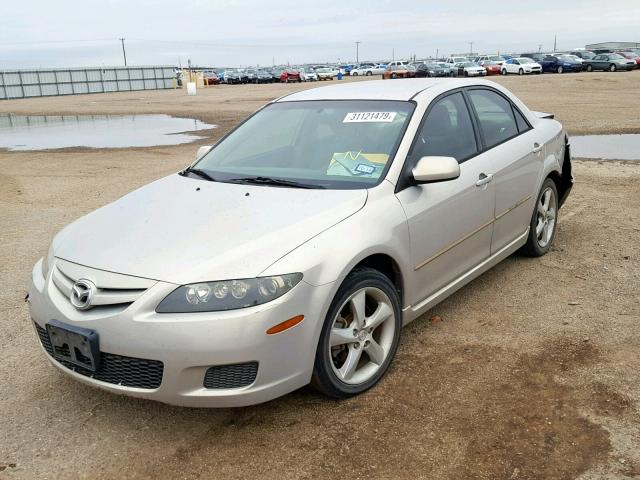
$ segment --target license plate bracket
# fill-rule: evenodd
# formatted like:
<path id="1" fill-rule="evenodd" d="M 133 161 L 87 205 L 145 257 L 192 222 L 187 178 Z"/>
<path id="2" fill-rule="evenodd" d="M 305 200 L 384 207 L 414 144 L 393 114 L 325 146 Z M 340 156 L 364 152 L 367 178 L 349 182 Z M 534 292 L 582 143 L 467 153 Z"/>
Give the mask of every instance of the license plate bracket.
<path id="1" fill-rule="evenodd" d="M 97 333 L 93 330 L 73 325 L 66 324 L 57 320 L 50 320 L 46 325 L 46 329 L 50 339 L 53 350 L 54 356 L 57 359 L 66 361 L 78 366 L 94 372 L 99 368 L 100 364 L 99 338 Z"/>

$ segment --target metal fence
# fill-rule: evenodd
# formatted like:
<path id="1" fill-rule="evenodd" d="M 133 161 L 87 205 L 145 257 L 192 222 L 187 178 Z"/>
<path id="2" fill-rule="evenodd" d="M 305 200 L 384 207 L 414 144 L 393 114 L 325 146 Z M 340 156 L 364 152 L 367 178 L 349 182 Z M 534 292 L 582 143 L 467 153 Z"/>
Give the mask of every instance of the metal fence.
<path id="1" fill-rule="evenodd" d="M 22 70 L 0 70 L 0 99 L 8 99 L 33 97 L 126 91 L 141 90 L 149 90 L 173 88 L 175 79 L 174 66 L 141 66 L 139 67 L 112 67 L 90 68 L 54 69 Z"/>

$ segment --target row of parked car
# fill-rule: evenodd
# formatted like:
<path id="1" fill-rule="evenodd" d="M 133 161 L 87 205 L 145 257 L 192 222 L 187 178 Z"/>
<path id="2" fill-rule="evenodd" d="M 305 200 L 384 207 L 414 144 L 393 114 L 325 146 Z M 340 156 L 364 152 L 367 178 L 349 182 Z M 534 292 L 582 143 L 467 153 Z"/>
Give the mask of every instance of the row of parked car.
<path id="1" fill-rule="evenodd" d="M 252 83 L 256 84 L 265 83 L 276 83 L 280 82 L 284 83 L 310 81 L 331 80 L 340 74 L 339 68 L 328 66 L 319 66 L 315 67 L 285 67 L 263 68 L 242 68 L 218 70 L 203 70 L 204 83 L 208 85 L 229 84 L 243 84 Z"/>
<path id="2" fill-rule="evenodd" d="M 445 59 L 417 61 L 394 61 L 387 63 L 364 62 L 357 65 L 352 64 L 338 65 L 317 65 L 293 67 L 286 66 L 270 68 L 254 68 L 214 70 L 204 70 L 204 82 L 209 85 L 226 84 L 294 82 L 330 80 L 346 75 L 357 76 L 366 76 L 381 75 L 383 79 L 431 77 L 482 76 L 492 75 L 558 73 L 601 70 L 606 71 L 625 71 L 640 68 L 640 49 L 625 51 L 608 51 L 594 52 L 583 50 L 550 53 L 526 52 L 519 55 L 479 55 L 472 58 L 464 56 L 452 56 Z"/>
<path id="3" fill-rule="evenodd" d="M 403 62 L 392 62 L 382 73 L 383 79 L 390 78 L 405 78 L 427 76 L 433 77 L 448 76 L 476 76 L 517 74 L 522 75 L 529 74 L 558 73 L 601 70 L 606 71 L 629 71 L 640 67 L 640 51 L 634 51 L 597 53 L 585 51 L 546 53 L 524 53 L 519 56 L 505 55 L 483 55 L 472 58 L 461 56 L 454 56 L 441 61 Z"/>

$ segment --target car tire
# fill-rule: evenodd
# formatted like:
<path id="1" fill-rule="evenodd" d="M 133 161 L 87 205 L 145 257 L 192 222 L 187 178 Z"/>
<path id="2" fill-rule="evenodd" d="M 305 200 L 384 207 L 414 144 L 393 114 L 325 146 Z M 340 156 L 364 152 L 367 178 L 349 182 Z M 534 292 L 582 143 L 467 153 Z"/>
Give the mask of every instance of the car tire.
<path id="1" fill-rule="evenodd" d="M 563 67 L 561 66 L 560 65 L 557 69 L 557 73 L 560 74 L 562 74 L 564 71 Z"/>
<path id="2" fill-rule="evenodd" d="M 378 271 L 370 268 L 357 268 L 349 274 L 340 287 L 332 302 L 324 322 L 317 347 L 311 385 L 325 395 L 335 398 L 345 398 L 362 393 L 372 387 L 383 377 L 392 361 L 398 348 L 402 326 L 401 306 L 399 294 L 389 278 Z M 357 309 L 361 311 L 360 322 L 364 322 L 364 327 L 360 326 L 358 316 L 353 314 Z M 366 321 L 376 323 L 371 334 Z"/>
<path id="3" fill-rule="evenodd" d="M 522 76 L 523 74 L 524 76 L 524 71 L 521 67 L 518 72 L 518 74 Z"/>
<path id="4" fill-rule="evenodd" d="M 368 76 L 372 76 L 372 72 L 371 71 L 367 71 L 365 75 Z"/>
<path id="5" fill-rule="evenodd" d="M 358 73 L 356 72 L 351 73 L 352 76 L 358 76 Z"/>
<path id="6" fill-rule="evenodd" d="M 392 73 L 391 75 L 391 79 L 395 79 L 397 78 L 397 74 L 396 73 Z"/>
<path id="7" fill-rule="evenodd" d="M 617 68 L 615 64 L 611 64 L 609 67 L 609 71 L 611 72 L 615 72 L 617 69 Z"/>
<path id="8" fill-rule="evenodd" d="M 543 183 L 539 193 L 537 197 L 530 223 L 529 233 L 526 244 L 522 247 L 521 252 L 525 255 L 531 257 L 539 257 L 545 255 L 550 249 L 554 240 L 558 222 L 558 196 L 557 187 L 555 183 L 551 178 L 547 178 Z"/>
<path id="9" fill-rule="evenodd" d="M 587 65 L 586 69 L 588 73 L 589 72 L 592 72 L 593 70 L 593 66 L 591 65 Z"/>
<path id="10" fill-rule="evenodd" d="M 469 73 L 466 71 L 464 71 L 464 76 L 467 77 L 469 76 Z"/>
<path id="11" fill-rule="evenodd" d="M 506 76 L 508 72 L 507 71 L 506 69 L 502 69 L 501 72 L 502 75 L 505 76 Z"/>

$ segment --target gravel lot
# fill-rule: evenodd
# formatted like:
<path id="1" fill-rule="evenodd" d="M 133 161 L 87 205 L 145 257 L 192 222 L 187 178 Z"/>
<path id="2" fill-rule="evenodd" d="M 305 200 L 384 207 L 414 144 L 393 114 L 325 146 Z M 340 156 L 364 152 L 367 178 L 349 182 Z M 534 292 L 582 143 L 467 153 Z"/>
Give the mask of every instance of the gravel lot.
<path id="1" fill-rule="evenodd" d="M 213 86 L 190 98 L 178 90 L 0 101 L 0 111 L 20 114 L 163 113 L 198 118 L 220 126 L 196 144 L 150 148 L 0 153 L 0 281 L 0 313 L 4 328 L 0 340 L 0 478 L 324 478 L 347 475 L 353 478 L 513 479 L 617 479 L 640 478 L 640 306 L 640 163 L 575 161 L 576 185 L 561 214 L 554 250 L 540 260 L 512 256 L 406 328 L 396 360 L 380 386 L 359 397 L 343 402 L 330 401 L 307 388 L 261 406 L 226 410 L 182 409 L 110 394 L 75 383 L 50 366 L 39 349 L 23 300 L 33 263 L 45 253 L 52 235 L 67 223 L 141 185 L 175 171 L 192 161 L 197 144 L 206 144 L 268 100 L 309 85 Z M 640 98 L 637 94 L 640 71 L 628 73 L 604 73 L 497 78 L 535 110 L 554 112 L 572 133 L 640 132 Z"/>

